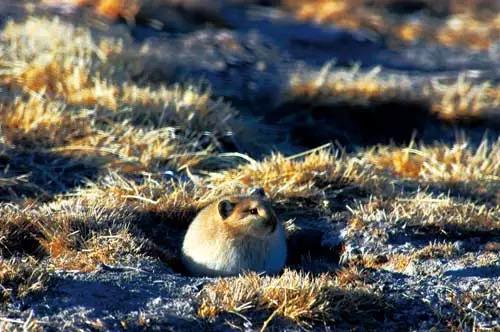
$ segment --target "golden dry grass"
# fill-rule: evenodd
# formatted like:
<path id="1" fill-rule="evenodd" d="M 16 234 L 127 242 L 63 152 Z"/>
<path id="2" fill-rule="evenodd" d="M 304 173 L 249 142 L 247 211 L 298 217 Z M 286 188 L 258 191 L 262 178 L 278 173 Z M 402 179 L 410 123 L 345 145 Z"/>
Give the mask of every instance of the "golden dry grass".
<path id="1" fill-rule="evenodd" d="M 119 261 L 119 257 L 125 253 L 134 254 L 138 253 L 138 246 L 134 242 L 135 238 L 128 233 L 124 231 L 118 234 L 93 236 L 75 248 L 74 244 L 67 243 L 69 239 L 65 238 L 68 234 L 62 233 L 58 233 L 52 237 L 49 241 L 40 243 L 45 250 L 48 251 L 51 257 L 51 263 L 54 268 L 69 270 L 75 270 L 85 272 L 93 271 L 102 264 L 112 265 Z"/>
<path id="2" fill-rule="evenodd" d="M 457 257 L 458 251 L 453 243 L 445 242 L 440 242 L 434 241 L 420 249 L 407 253 L 400 253 L 380 254 L 368 253 L 351 257 L 346 260 L 347 266 L 338 272 L 338 279 L 349 284 L 358 284 L 363 281 L 361 272 L 365 269 L 386 270 L 402 273 L 408 273 L 411 268 L 420 260 L 437 259 L 448 259 Z"/>
<path id="3" fill-rule="evenodd" d="M 91 129 L 87 124 L 87 120 L 85 115 L 71 115 L 70 112 L 64 110 L 65 106 L 61 103 L 48 101 L 33 95 L 29 99 L 17 98 L 11 103 L 6 103 L 0 107 L 0 116 L 2 120 L 4 138 L 6 143 L 19 144 L 27 146 L 40 146 L 51 147 L 64 145 L 74 140 L 91 134 Z"/>
<path id="4" fill-rule="evenodd" d="M 425 247 L 420 249 L 416 252 L 415 257 L 419 259 L 447 258 L 452 257 L 457 254 L 458 250 L 452 243 L 446 242 L 440 242 L 434 241 L 436 242 L 431 242 Z"/>
<path id="5" fill-rule="evenodd" d="M 259 186 L 263 188 L 270 197 L 277 200 L 296 198 L 309 198 L 319 194 L 327 185 L 342 186 L 353 171 L 353 166 L 343 157 L 338 157 L 324 149 L 309 154 L 302 158 L 292 157 L 286 157 L 280 154 L 275 154 L 259 162 L 252 162 L 227 171 L 211 174 L 206 181 L 211 186 L 219 188 L 228 188 L 227 190 L 234 188 Z"/>
<path id="6" fill-rule="evenodd" d="M 390 102 L 396 102 L 402 104 L 418 104 L 429 113 L 444 121 L 452 122 L 471 122 L 481 120 L 497 124 L 500 111 L 500 86 L 489 82 L 476 83 L 460 75 L 452 82 L 427 81 L 418 85 L 411 83 L 409 77 L 393 76 L 381 77 L 380 68 L 376 67 L 368 71 L 361 71 L 357 66 L 349 70 L 334 68 L 330 62 L 317 72 L 296 72 L 291 75 L 289 85 L 282 97 L 281 103 L 305 102 L 314 105 L 332 106 L 332 112 L 334 112 L 334 106 L 346 104 L 358 106 L 368 106 L 379 103 Z"/>
<path id="7" fill-rule="evenodd" d="M 402 221 L 407 221 L 407 225 L 417 227 L 434 229 L 445 234 L 460 234 L 469 232 L 473 233 L 477 232 L 482 233 L 494 233 L 498 234 L 500 231 L 500 210 L 497 206 L 493 208 L 489 208 L 484 205 L 478 205 L 467 202 L 457 202 L 450 198 L 446 197 L 441 197 L 435 198 L 429 195 L 418 194 L 409 202 L 405 200 L 398 202 L 396 201 L 392 208 L 392 213 L 394 217 Z"/>
<path id="8" fill-rule="evenodd" d="M 124 255 L 135 252 L 140 246 L 140 238 L 132 237 L 128 229 L 131 221 L 131 212 L 123 205 L 116 205 L 112 207 L 107 207 L 93 203 L 86 203 L 76 200 L 72 200 L 64 202 L 57 202 L 37 207 L 29 205 L 23 208 L 13 205 L 2 205 L 1 215 L 7 224 L 2 229 L 1 237 L 2 241 L 2 255 L 11 256 L 26 253 L 42 257 L 49 256 L 50 264 L 57 268 L 67 268 L 87 271 L 95 268 L 98 264 L 114 262 Z"/>
<path id="9" fill-rule="evenodd" d="M 369 325 L 373 319 L 369 314 L 384 312 L 386 305 L 380 297 L 365 287 L 352 288 L 339 286 L 335 278 L 326 274 L 314 277 L 310 275 L 288 270 L 278 277 L 268 277 L 250 273 L 239 277 L 222 279 L 204 287 L 200 296 L 200 304 L 197 315 L 207 320 L 225 312 L 233 312 L 244 314 L 250 311 L 267 313 L 267 319 L 263 321 L 263 329 L 276 317 L 284 318 L 295 322 L 304 328 L 311 327 L 311 323 L 315 321 L 334 321 L 342 319 L 348 316 L 354 320 L 361 315 L 366 314 L 364 322 Z"/>
<path id="10" fill-rule="evenodd" d="M 298 99 L 313 102 L 321 102 L 325 104 L 333 104 L 346 102 L 361 105 L 367 105 L 373 102 L 379 102 L 388 100 L 399 99 L 408 101 L 417 97 L 410 89 L 410 84 L 409 80 L 402 80 L 391 77 L 385 78 L 379 77 L 380 68 L 375 68 L 367 72 L 363 72 L 357 67 L 347 70 L 333 69 L 331 62 L 322 68 L 319 72 L 305 75 L 301 73 L 293 73 L 290 79 L 289 88 L 284 97 L 285 101 Z"/>
<path id="11" fill-rule="evenodd" d="M 500 86 L 491 84 L 487 82 L 479 84 L 474 84 L 468 81 L 461 75 L 453 85 L 433 83 L 429 86 L 424 88 L 424 94 L 431 95 L 431 110 L 437 114 L 441 118 L 445 120 L 451 121 L 463 119 L 468 120 L 480 118 L 489 119 L 496 122 L 500 111 Z"/>
<path id="12" fill-rule="evenodd" d="M 446 1 L 440 2 L 426 1 L 422 2 L 426 11 L 417 18 L 406 17 L 402 15 L 389 15 L 388 9 L 391 5 L 404 4 L 404 1 L 370 1 L 358 0 L 352 1 L 338 0 L 334 1 L 326 0 L 310 0 L 306 1 L 286 0 L 283 5 L 295 14 L 299 19 L 322 24 L 332 24 L 349 29 L 366 29 L 401 43 L 414 43 L 420 41 L 430 41 L 440 43 L 447 46 L 459 46 L 479 50 L 486 50 L 493 46 L 500 32 L 499 16 L 495 10 L 495 1 Z"/>
<path id="13" fill-rule="evenodd" d="M 484 139 L 478 147 L 473 148 L 467 140 L 460 139 L 453 145 L 437 144 L 416 146 L 412 143 L 408 148 L 386 145 L 368 149 L 352 155 L 331 151 L 328 147 L 314 150 L 308 153 L 287 157 L 280 154 L 275 154 L 259 162 L 253 161 L 226 171 L 211 173 L 203 180 L 205 185 L 223 192 L 237 191 L 247 187 L 262 186 L 273 199 L 280 201 L 301 198 L 312 198 L 324 195 L 325 191 L 352 185 L 383 195 L 392 195 L 397 188 L 396 184 L 403 184 L 409 181 L 426 186 L 433 186 L 439 188 L 455 188 L 480 194 L 494 194 L 500 182 L 499 141 L 491 143 Z M 496 202 L 498 196 L 491 199 Z"/>
<path id="14" fill-rule="evenodd" d="M 355 208 L 351 210 L 352 217 L 349 227 L 352 233 L 374 221 L 383 221 L 389 224 L 424 229 L 431 233 L 435 232 L 451 236 L 462 236 L 469 233 L 499 234 L 500 230 L 500 210 L 498 206 L 490 207 L 465 201 L 457 200 L 442 194 L 438 196 L 420 192 L 406 197 L 397 197 L 390 199 L 373 199 L 366 203 L 361 203 Z"/>
<path id="15" fill-rule="evenodd" d="M 358 257 L 354 257 L 349 259 L 348 267 L 340 271 L 340 277 L 345 278 L 350 282 L 359 282 L 360 278 L 360 270 L 365 268 L 372 269 L 386 269 L 392 271 L 403 273 L 418 260 L 436 259 L 451 258 L 456 256 L 458 251 L 452 242 L 440 242 L 434 241 L 419 249 L 409 253 L 393 253 L 386 255 L 368 254 L 364 254 Z"/>
<path id="16" fill-rule="evenodd" d="M 8 259 L 0 258 L 0 294 L 2 298 L 2 301 L 9 301 L 13 298 L 21 298 L 29 294 L 30 294 L 42 291 L 46 289 L 48 276 L 47 270 L 35 258 L 28 256 L 20 258 L 14 258 Z"/>
<path id="17" fill-rule="evenodd" d="M 412 178 L 424 181 L 443 182 L 451 183 L 456 182 L 474 182 L 495 183 L 500 181 L 500 141 L 490 143 L 484 139 L 477 148 L 472 148 L 468 142 L 463 140 L 458 140 L 454 145 L 450 146 L 439 144 L 432 146 L 415 146 L 411 144 L 406 148 L 382 146 L 366 152 L 363 157 L 378 168 L 392 171 L 396 175 L 405 178 Z"/>
<path id="18" fill-rule="evenodd" d="M 25 147 L 53 149 L 49 151 L 71 155 L 91 154 L 107 158 L 107 167 L 131 171 L 157 170 L 168 165 L 176 167 L 197 162 L 196 153 L 211 151 L 222 136 L 236 133 L 230 123 L 236 112 L 222 101 L 212 99 L 209 93 L 195 86 L 139 86 L 130 79 L 137 68 L 141 68 L 138 58 L 132 59 L 124 51 L 124 46 L 131 47 L 129 37 L 124 34 L 113 37 L 98 35 L 94 37 L 88 28 L 78 27 L 57 20 L 30 18 L 25 22 L 18 23 L 9 22 L 0 36 L 3 57 L 0 64 L 4 68 L 0 75 L 0 83 L 7 88 L 1 97 L 2 105 L 0 112 L 6 144 L 21 144 Z M 197 146 L 193 141 L 206 141 Z"/>
<path id="19" fill-rule="evenodd" d="M 231 129 L 228 123 L 234 112 L 230 107 L 219 100 L 212 100 L 209 93 L 192 86 L 181 87 L 149 86 L 139 86 L 133 82 L 131 76 L 141 74 L 136 71 L 144 67 L 147 59 L 141 60 L 138 48 L 135 58 L 129 55 L 132 48 L 129 34 L 121 33 L 118 37 L 98 35 L 94 38 L 90 29 L 71 25 L 55 19 L 49 20 L 30 17 L 26 22 L 20 23 L 9 22 L 1 35 L 4 57 L 1 63 L 5 68 L 0 76 L 5 84 L 19 88 L 28 93 L 35 92 L 49 99 L 63 100 L 66 104 L 83 107 L 102 106 L 100 121 L 108 120 L 119 121 L 129 120 L 136 124 L 164 127 L 168 124 L 188 126 L 187 130 L 200 132 L 217 130 L 219 135 Z"/>

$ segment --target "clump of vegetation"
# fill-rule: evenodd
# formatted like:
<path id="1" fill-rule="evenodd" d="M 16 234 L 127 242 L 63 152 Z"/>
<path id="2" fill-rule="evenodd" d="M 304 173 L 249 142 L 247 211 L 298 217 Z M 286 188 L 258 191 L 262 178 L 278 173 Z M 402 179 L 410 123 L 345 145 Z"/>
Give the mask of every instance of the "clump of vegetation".
<path id="1" fill-rule="evenodd" d="M 437 81 L 424 88 L 424 95 L 429 95 L 431 99 L 432 111 L 436 113 L 440 118 L 449 121 L 457 121 L 464 120 L 473 121 L 479 119 L 486 119 L 493 122 L 497 122 L 500 108 L 500 86 L 489 82 L 479 83 L 474 83 L 467 80 L 463 76 L 459 76 L 457 80 L 451 84 L 439 84 Z"/>
<path id="2" fill-rule="evenodd" d="M 362 0 L 350 1 L 343 0 L 339 1 L 319 0 L 305 1 L 285 0 L 283 6 L 293 12 L 300 19 L 323 24 L 334 24 L 347 29 L 366 29 L 387 38 L 397 44 L 406 44 L 429 41 L 449 46 L 470 48 L 474 50 L 486 50 L 493 46 L 498 35 L 497 14 L 498 5 L 493 1 L 446 1 L 437 3 L 432 1 L 422 1 L 417 3 L 418 9 L 411 9 L 416 3 L 397 0 L 389 1 L 366 1 Z M 404 11 L 406 5 L 410 12 L 413 11 L 425 14 L 411 16 L 397 14 L 398 8 Z"/>
<path id="3" fill-rule="evenodd" d="M 381 146 L 367 152 L 364 157 L 379 169 L 391 170 L 395 175 L 405 178 L 411 178 L 431 182 L 446 182 L 450 183 L 467 182 L 482 182 L 485 186 L 489 183 L 494 183 L 500 179 L 500 140 L 491 144 L 484 139 L 479 146 L 474 149 L 465 141 L 458 141 L 452 146 L 437 144 L 433 146 L 424 146 L 416 147 L 412 144 L 407 148 Z"/>
<path id="4" fill-rule="evenodd" d="M 441 233 L 450 237 L 477 234 L 498 234 L 500 230 L 500 211 L 497 205 L 491 208 L 485 205 L 480 205 L 465 201 L 459 201 L 448 196 L 442 195 L 437 196 L 421 192 L 407 197 L 395 197 L 391 199 L 374 199 L 351 210 L 352 216 L 350 222 L 350 227 L 352 232 L 367 226 L 372 222 L 380 220 L 390 225 L 396 225 L 425 230 L 429 232 Z"/>
<path id="5" fill-rule="evenodd" d="M 383 315 L 388 309 L 387 305 L 380 296 L 365 287 L 353 288 L 340 286 L 334 277 L 326 274 L 314 277 L 309 275 L 286 270 L 280 277 L 266 277 L 251 273 L 237 278 L 221 279 L 205 287 L 200 296 L 200 305 L 198 312 L 200 317 L 208 319 L 225 312 L 233 312 L 244 314 L 250 311 L 264 312 L 269 315 L 263 323 L 263 329 L 276 317 L 284 318 L 295 322 L 304 328 L 311 327 L 311 322 L 317 321 L 324 322 L 328 321 L 355 320 L 363 315 L 363 322 L 369 326 L 377 321 L 377 315 Z"/>
<path id="6" fill-rule="evenodd" d="M 493 208 L 489 208 L 484 205 L 477 205 L 467 202 L 461 203 L 447 197 L 442 197 L 434 198 L 429 195 L 423 195 L 421 194 L 416 196 L 408 201 L 395 201 L 392 207 L 392 212 L 395 217 L 409 226 L 442 232 L 451 235 L 459 235 L 465 233 L 482 233 L 499 234 L 500 230 L 500 211 L 497 206 Z"/>
<path id="7" fill-rule="evenodd" d="M 318 72 L 307 73 L 296 72 L 291 75 L 289 86 L 285 92 L 281 102 L 284 104 L 289 103 L 308 103 L 312 105 L 331 106 L 333 113 L 336 106 L 347 104 L 360 107 L 385 103 L 418 104 L 429 113 L 444 121 L 452 122 L 471 122 L 485 120 L 496 124 L 500 108 L 500 86 L 489 82 L 475 83 L 461 75 L 451 82 L 428 81 L 418 84 L 410 82 L 410 78 L 403 76 L 383 76 L 379 74 L 381 70 L 377 67 L 367 71 L 361 71 L 357 66 L 349 70 L 332 68 L 332 63 L 326 65 Z"/>
<path id="8" fill-rule="evenodd" d="M 412 252 L 406 253 L 376 254 L 371 253 L 349 258 L 348 267 L 341 271 L 340 277 L 341 276 L 352 282 L 359 282 L 361 273 L 359 271 L 362 269 L 374 269 L 378 270 L 383 269 L 403 273 L 419 260 L 440 259 L 454 258 L 458 253 L 457 249 L 451 242 L 440 242 L 434 241 L 423 247 Z"/>
<path id="9" fill-rule="evenodd" d="M 427 259 L 444 258 L 448 258 L 452 257 L 457 254 L 458 250 L 452 243 L 448 242 L 440 242 L 434 241 L 436 242 L 431 242 L 426 246 L 420 249 L 416 252 L 415 257 L 419 259 Z"/>
<path id="10" fill-rule="evenodd" d="M 266 193 L 273 199 L 281 200 L 295 198 L 310 198 L 316 196 L 329 185 L 340 186 L 345 183 L 351 174 L 355 172 L 355 166 L 343 157 L 334 155 L 327 148 L 302 156 L 286 157 L 280 154 L 275 154 L 259 162 L 252 162 L 224 172 L 210 174 L 207 181 L 212 186 L 222 188 L 259 186 L 265 189 Z"/>
<path id="11" fill-rule="evenodd" d="M 347 70 L 332 70 L 332 64 L 327 64 L 317 74 L 302 75 L 299 73 L 294 73 L 290 80 L 290 87 L 285 97 L 285 100 L 292 99 L 304 100 L 314 102 L 320 101 L 326 103 L 339 104 L 344 102 L 348 102 L 363 105 L 367 105 L 374 102 L 380 102 L 395 99 L 408 100 L 416 97 L 410 89 L 410 84 L 409 80 L 401 80 L 394 77 L 382 78 L 379 76 L 380 68 L 375 68 L 367 72 L 363 72 L 357 67 Z"/>
<path id="12" fill-rule="evenodd" d="M 130 68 L 140 68 L 139 58 L 131 59 L 124 48 L 131 48 L 130 37 L 124 35 L 108 37 L 102 34 L 93 35 L 89 28 L 79 27 L 53 19 L 28 18 L 26 22 L 7 24 L 0 37 L 3 69 L 0 78 L 2 86 L 0 114 L 2 125 L 3 142 L 13 148 L 61 155 L 76 160 L 93 157 L 92 162 L 103 168 L 132 172 L 143 171 L 159 171 L 168 167 L 178 167 L 197 163 L 204 155 L 220 146 L 219 140 L 236 133 L 231 124 L 235 114 L 234 110 L 222 101 L 213 99 L 208 92 L 194 86 L 140 86 L 131 78 L 139 74 Z"/>
<path id="13" fill-rule="evenodd" d="M 0 294 L 3 302 L 10 301 L 14 298 L 21 298 L 29 294 L 40 292 L 46 289 L 48 281 L 48 271 L 39 261 L 29 255 L 21 258 L 17 257 L 8 259 L 0 258 Z"/>

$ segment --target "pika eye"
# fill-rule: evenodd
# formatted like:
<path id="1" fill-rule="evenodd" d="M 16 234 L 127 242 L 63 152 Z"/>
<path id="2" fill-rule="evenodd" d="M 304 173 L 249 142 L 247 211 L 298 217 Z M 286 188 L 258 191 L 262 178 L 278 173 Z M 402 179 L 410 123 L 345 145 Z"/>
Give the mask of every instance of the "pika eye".
<path id="1" fill-rule="evenodd" d="M 249 210 L 249 213 L 253 215 L 257 215 L 258 214 L 258 210 L 255 208 L 253 208 Z"/>

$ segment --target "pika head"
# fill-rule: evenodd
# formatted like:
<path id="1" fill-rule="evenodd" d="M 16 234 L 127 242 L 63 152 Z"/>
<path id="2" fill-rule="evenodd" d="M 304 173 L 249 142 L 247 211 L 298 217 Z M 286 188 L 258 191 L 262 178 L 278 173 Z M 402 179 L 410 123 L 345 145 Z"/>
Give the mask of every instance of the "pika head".
<path id="1" fill-rule="evenodd" d="M 262 190 L 257 190 L 249 196 L 243 198 L 239 197 L 234 197 L 224 198 L 219 201 L 217 206 L 221 221 L 232 234 L 237 235 L 252 236 L 258 238 L 264 238 L 272 234 L 276 231 L 278 223 L 278 219 L 269 201 Z"/>

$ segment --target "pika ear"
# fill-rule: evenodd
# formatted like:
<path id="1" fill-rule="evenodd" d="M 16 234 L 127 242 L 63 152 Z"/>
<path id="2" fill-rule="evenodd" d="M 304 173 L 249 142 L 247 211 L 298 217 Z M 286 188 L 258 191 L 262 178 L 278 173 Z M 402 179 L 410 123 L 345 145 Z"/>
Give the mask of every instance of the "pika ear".
<path id="1" fill-rule="evenodd" d="M 234 208 L 235 204 L 230 202 L 229 200 L 221 200 L 218 204 L 218 209 L 219 213 L 223 220 L 227 218 L 232 212 Z"/>
<path id="2" fill-rule="evenodd" d="M 249 190 L 249 194 L 250 196 L 254 196 L 262 198 L 265 198 L 266 196 L 266 194 L 263 188 L 261 187 L 255 187 Z"/>

